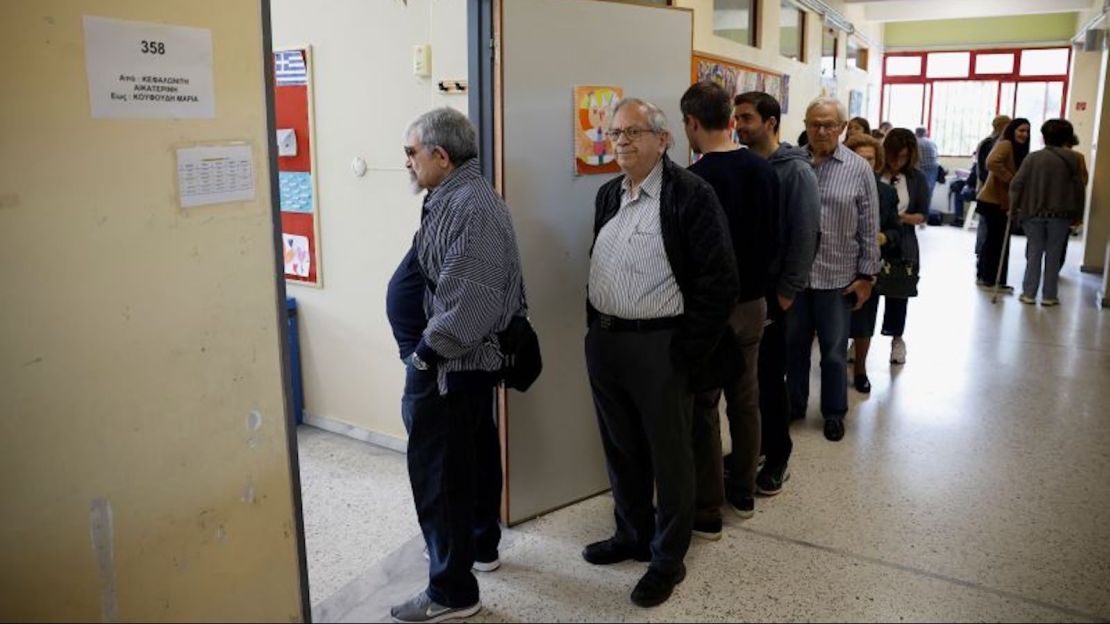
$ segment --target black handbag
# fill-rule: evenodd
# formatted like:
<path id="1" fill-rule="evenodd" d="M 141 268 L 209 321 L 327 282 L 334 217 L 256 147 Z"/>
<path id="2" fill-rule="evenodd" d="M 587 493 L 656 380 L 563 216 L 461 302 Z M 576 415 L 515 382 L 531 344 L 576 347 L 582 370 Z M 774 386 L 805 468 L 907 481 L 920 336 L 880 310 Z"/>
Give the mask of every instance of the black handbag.
<path id="1" fill-rule="evenodd" d="M 515 315 L 511 320 L 507 328 L 497 334 L 500 350 L 505 359 L 501 374 L 507 388 L 511 388 L 523 392 L 533 384 L 542 371 L 542 358 L 537 334 L 527 316 Z"/>
<path id="2" fill-rule="evenodd" d="M 917 286 L 919 279 L 919 272 L 916 263 L 900 258 L 894 258 L 889 260 L 883 260 L 882 267 L 876 278 L 875 291 L 879 294 L 890 297 L 899 298 L 909 298 L 918 296 Z"/>

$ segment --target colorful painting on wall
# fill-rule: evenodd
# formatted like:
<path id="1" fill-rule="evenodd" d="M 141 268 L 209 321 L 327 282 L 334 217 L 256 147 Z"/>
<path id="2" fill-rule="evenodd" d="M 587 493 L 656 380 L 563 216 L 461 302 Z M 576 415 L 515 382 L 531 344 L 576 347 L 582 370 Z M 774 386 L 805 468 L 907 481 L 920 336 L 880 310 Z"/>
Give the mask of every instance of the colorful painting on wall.
<path id="1" fill-rule="evenodd" d="M 613 147 L 605 135 L 614 108 L 623 96 L 623 88 L 616 86 L 574 86 L 574 93 L 575 175 L 584 175 L 620 173 L 619 166 L 616 162 Z"/>
<path id="2" fill-rule="evenodd" d="M 320 272 L 319 209 L 316 203 L 314 153 L 313 102 L 311 72 L 311 48 L 306 46 L 274 51 L 275 117 L 279 141 L 278 171 L 285 278 L 296 283 L 321 286 Z"/>
<path id="3" fill-rule="evenodd" d="M 789 76 L 770 71 L 743 65 L 723 58 L 696 52 L 692 55 L 692 82 L 710 80 L 720 85 L 728 92 L 733 95 L 751 91 L 761 91 L 769 94 L 779 101 L 783 115 L 789 112 Z"/>

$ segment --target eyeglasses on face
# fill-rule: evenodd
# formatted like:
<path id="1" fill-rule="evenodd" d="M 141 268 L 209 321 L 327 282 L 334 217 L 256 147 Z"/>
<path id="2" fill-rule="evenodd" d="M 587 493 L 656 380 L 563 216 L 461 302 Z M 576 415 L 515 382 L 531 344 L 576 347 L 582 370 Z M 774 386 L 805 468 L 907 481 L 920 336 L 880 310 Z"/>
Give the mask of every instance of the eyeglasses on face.
<path id="1" fill-rule="evenodd" d="M 838 132 L 842 126 L 842 122 L 827 122 L 823 123 L 811 122 L 806 122 L 806 128 L 818 132 Z"/>
<path id="2" fill-rule="evenodd" d="M 633 126 L 626 128 L 612 128 L 604 134 L 611 142 L 617 142 L 623 134 L 627 138 L 631 141 L 639 139 L 643 134 L 648 133 L 655 134 L 655 131 L 651 129 Z"/>
<path id="3" fill-rule="evenodd" d="M 406 158 L 410 159 L 414 157 L 418 152 L 420 148 L 415 147 L 406 145 L 403 149 Z"/>

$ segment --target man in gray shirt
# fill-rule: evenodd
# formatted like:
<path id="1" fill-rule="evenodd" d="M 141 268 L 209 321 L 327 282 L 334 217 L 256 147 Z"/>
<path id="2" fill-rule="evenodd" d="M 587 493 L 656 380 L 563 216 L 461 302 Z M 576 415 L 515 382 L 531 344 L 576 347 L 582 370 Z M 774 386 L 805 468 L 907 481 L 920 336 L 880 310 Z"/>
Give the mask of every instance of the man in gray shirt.
<path id="1" fill-rule="evenodd" d="M 768 320 L 760 346 L 758 366 L 761 425 L 761 450 L 766 460 L 756 479 L 757 493 L 772 497 L 781 492 L 784 482 L 789 478 L 788 463 L 793 447 L 789 431 L 789 407 L 786 384 L 786 323 L 795 298 L 806 288 L 818 243 L 821 206 L 812 160 L 808 151 L 779 141 L 780 103 L 764 92 L 748 92 L 734 97 L 734 116 L 739 139 L 754 153 L 769 160 L 779 182 L 779 213 L 778 252 L 771 266 L 772 285 L 766 297 Z"/>
<path id="2" fill-rule="evenodd" d="M 593 565 L 608 565 L 631 559 L 652 563 L 630 596 L 634 604 L 647 608 L 665 602 L 686 574 L 684 560 L 693 527 L 695 482 L 692 446 L 692 392 L 711 384 L 700 378 L 721 368 L 710 363 L 725 332 L 738 292 L 737 270 L 723 211 L 710 184 L 672 162 L 665 154 L 672 141 L 665 114 L 656 106 L 638 99 L 625 99 L 616 107 L 608 133 L 623 175 L 605 184 L 597 194 L 587 305 L 586 361 L 615 504 L 616 531 L 611 538 L 587 545 L 582 556 Z"/>

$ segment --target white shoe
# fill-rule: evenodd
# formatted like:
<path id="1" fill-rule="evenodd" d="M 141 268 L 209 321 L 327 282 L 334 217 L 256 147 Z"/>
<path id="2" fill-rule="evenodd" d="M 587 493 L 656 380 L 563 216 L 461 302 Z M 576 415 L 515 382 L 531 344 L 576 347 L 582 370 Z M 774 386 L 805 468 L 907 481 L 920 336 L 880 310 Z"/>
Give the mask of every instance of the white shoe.
<path id="1" fill-rule="evenodd" d="M 848 346 L 847 355 L 847 360 L 846 358 L 847 363 L 854 363 L 855 359 L 855 349 L 854 340 L 851 340 Z"/>
<path id="2" fill-rule="evenodd" d="M 892 341 L 892 347 L 890 359 L 890 363 L 900 365 L 905 364 L 906 360 L 906 346 L 904 340 L 900 337 L 895 337 Z"/>

